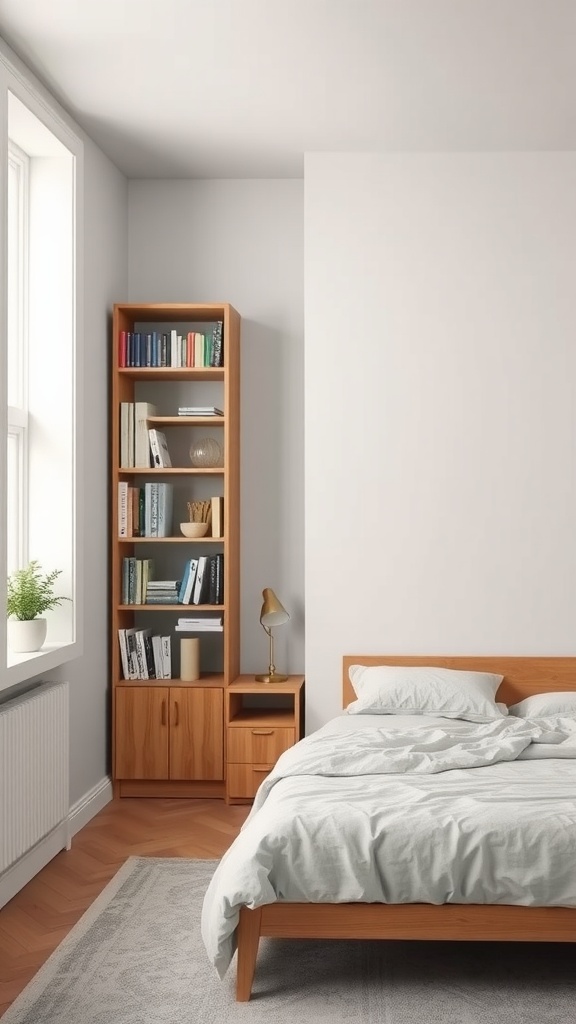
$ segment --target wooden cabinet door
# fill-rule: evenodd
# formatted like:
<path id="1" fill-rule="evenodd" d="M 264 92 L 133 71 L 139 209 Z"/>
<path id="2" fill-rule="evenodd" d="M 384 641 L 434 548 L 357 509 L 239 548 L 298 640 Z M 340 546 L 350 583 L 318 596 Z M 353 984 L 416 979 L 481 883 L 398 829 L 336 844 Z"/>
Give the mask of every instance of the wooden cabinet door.
<path id="1" fill-rule="evenodd" d="M 223 689 L 200 687 L 196 688 L 170 687 L 170 780 L 220 780 L 224 779 L 223 762 Z"/>
<path id="2" fill-rule="evenodd" d="M 135 687 L 116 687 L 115 748 L 115 777 L 119 779 L 139 779 L 144 780 L 169 779 L 169 713 L 168 702 L 169 690 L 165 687 L 133 686 Z"/>

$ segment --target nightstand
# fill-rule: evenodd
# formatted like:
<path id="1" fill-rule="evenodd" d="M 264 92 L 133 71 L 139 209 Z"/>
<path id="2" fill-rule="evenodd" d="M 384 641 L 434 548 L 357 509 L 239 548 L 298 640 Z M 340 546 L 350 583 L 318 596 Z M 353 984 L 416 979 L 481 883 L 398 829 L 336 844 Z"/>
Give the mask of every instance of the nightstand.
<path id="1" fill-rule="evenodd" d="M 231 804 L 248 803 L 252 801 L 260 784 L 273 767 L 280 754 L 304 736 L 304 676 L 289 676 L 285 682 L 268 684 L 255 681 L 254 675 L 240 675 L 225 690 L 226 768 L 226 801 Z"/>

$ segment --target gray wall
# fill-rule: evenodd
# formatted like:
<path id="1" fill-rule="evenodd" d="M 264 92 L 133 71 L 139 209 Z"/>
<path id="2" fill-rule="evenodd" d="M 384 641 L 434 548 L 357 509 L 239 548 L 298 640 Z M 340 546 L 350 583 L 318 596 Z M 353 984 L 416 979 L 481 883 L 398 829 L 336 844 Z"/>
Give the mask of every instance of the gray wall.
<path id="1" fill-rule="evenodd" d="M 155 181 L 131 181 L 129 185 L 129 302 L 230 302 L 242 316 L 241 364 L 242 384 L 241 441 L 241 668 L 248 673 L 268 667 L 268 643 L 259 622 L 262 588 L 271 585 L 292 616 L 291 622 L 276 631 L 276 663 L 279 670 L 304 671 L 304 544 L 303 467 L 304 451 L 303 380 L 303 182 L 299 180 L 257 180 Z"/>

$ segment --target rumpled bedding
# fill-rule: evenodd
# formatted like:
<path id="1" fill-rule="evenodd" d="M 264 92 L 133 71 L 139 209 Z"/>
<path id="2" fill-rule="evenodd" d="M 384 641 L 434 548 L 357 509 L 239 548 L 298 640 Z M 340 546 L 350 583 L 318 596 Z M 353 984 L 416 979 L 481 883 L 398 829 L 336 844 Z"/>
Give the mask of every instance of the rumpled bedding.
<path id="1" fill-rule="evenodd" d="M 221 861 L 206 893 L 202 914 L 202 933 L 208 956 L 223 977 L 235 951 L 235 933 L 241 906 L 256 907 L 279 900 L 295 902 L 474 903 L 562 906 L 576 906 L 576 720 L 567 718 L 519 719 L 512 716 L 483 724 L 420 716 L 341 716 L 285 752 L 260 788 L 243 829 Z"/>

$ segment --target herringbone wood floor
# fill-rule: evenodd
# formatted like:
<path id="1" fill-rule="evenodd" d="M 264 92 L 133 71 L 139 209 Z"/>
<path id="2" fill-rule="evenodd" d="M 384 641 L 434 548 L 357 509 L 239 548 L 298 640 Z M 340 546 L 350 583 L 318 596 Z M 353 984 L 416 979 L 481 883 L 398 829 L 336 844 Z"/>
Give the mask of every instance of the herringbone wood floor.
<path id="1" fill-rule="evenodd" d="M 22 890 L 0 912 L 0 1017 L 128 857 L 134 855 L 219 858 L 235 838 L 248 812 L 246 806 L 226 806 L 221 800 L 143 799 L 114 800 L 74 837 L 71 850 L 61 852 Z"/>

